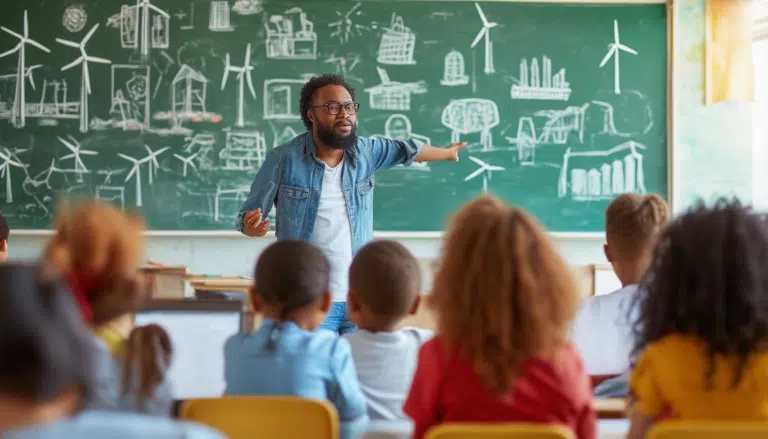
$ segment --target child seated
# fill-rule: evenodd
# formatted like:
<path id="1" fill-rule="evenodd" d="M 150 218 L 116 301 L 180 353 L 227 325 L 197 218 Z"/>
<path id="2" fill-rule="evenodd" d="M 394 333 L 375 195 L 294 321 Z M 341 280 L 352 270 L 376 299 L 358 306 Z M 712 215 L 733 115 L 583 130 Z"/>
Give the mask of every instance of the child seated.
<path id="1" fill-rule="evenodd" d="M 638 356 L 630 377 L 630 439 L 642 439 L 655 422 L 663 419 L 729 421 L 768 421 L 768 313 L 768 226 L 763 217 L 737 202 L 720 199 L 711 209 L 700 203 L 672 222 L 662 234 L 647 275 L 640 284 L 639 317 L 635 351 Z"/>
<path id="2" fill-rule="evenodd" d="M 226 342 L 224 350 L 226 395 L 292 395 L 301 397 L 330 400 L 337 409 L 340 422 L 342 439 L 358 437 L 365 432 L 368 424 L 366 401 L 359 385 L 348 341 L 329 331 L 315 330 L 323 322 L 331 304 L 331 295 L 329 291 L 330 264 L 320 249 L 306 242 L 291 240 L 282 240 L 268 246 L 259 257 L 255 268 L 253 289 L 249 292 L 254 311 L 261 313 L 263 319 L 259 329 L 247 334 L 236 334 Z"/>
<path id="3" fill-rule="evenodd" d="M 630 352 L 633 347 L 631 313 L 630 307 L 637 292 L 637 285 L 647 270 L 655 245 L 657 236 L 669 219 L 669 210 L 666 202 L 656 194 L 640 195 L 627 193 L 619 196 L 610 203 L 605 212 L 606 242 L 604 252 L 623 288 L 606 295 L 591 297 L 586 301 L 575 319 L 572 331 L 572 341 L 582 355 L 587 373 L 591 375 L 616 375 L 625 373 L 629 370 Z M 615 387 L 610 396 L 617 396 Z"/>
<path id="4" fill-rule="evenodd" d="M 93 394 L 87 404 L 91 409 L 140 412 L 167 417 L 171 415 L 173 400 L 171 384 L 166 372 L 170 366 L 172 346 L 168 334 L 157 324 L 133 328 L 133 315 L 146 295 L 138 273 L 143 251 L 142 220 L 130 216 L 108 203 L 96 200 L 85 200 L 63 211 L 57 220 L 55 233 L 45 249 L 43 259 L 49 269 L 61 274 L 67 281 L 85 322 L 94 332 L 93 339 L 100 353 L 96 370 L 99 382 L 98 391 Z"/>
<path id="5" fill-rule="evenodd" d="M 209 428 L 196 424 L 143 415 L 113 412 L 81 411 L 91 393 L 100 391 L 93 360 L 100 355 L 92 341 L 90 331 L 84 325 L 72 298 L 63 282 L 43 275 L 38 266 L 9 263 L 0 267 L 0 370 L 0 438 L 9 439 L 108 438 L 112 439 L 157 438 L 223 439 L 223 435 Z"/>
<path id="6" fill-rule="evenodd" d="M 590 383 L 579 354 L 567 341 L 567 332 L 579 302 L 579 293 L 568 266 L 558 254 L 544 229 L 525 211 L 507 206 L 495 198 L 484 196 L 469 203 L 451 220 L 444 239 L 444 245 L 430 298 L 430 305 L 435 311 L 438 326 L 435 337 L 422 346 L 417 369 L 403 410 L 414 420 L 414 439 L 422 439 L 429 428 L 442 423 L 504 423 L 515 422 L 560 424 L 572 430 L 578 439 L 594 439 L 596 430 Z"/>
<path id="7" fill-rule="evenodd" d="M 396 242 L 382 240 L 369 243 L 359 250 L 349 268 L 350 289 L 347 301 L 350 321 L 359 327 L 359 331 L 343 335 L 350 343 L 360 385 L 368 401 L 368 414 L 372 420 L 407 420 L 402 408 L 413 377 L 420 347 L 432 335 L 432 331 L 415 328 L 400 328 L 402 321 L 409 314 L 415 314 L 419 305 L 421 281 L 419 263 L 404 246 Z"/>

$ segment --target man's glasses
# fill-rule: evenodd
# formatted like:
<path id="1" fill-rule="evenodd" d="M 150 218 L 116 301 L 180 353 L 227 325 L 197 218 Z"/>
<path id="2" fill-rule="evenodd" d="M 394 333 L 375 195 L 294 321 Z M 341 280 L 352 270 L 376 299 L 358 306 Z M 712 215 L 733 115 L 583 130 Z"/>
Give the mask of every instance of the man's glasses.
<path id="1" fill-rule="evenodd" d="M 344 108 L 345 112 L 350 115 L 355 115 L 361 104 L 352 102 L 344 104 L 333 102 L 315 106 L 312 108 L 324 107 L 328 113 L 332 115 L 336 115 L 340 114 L 342 108 Z"/>

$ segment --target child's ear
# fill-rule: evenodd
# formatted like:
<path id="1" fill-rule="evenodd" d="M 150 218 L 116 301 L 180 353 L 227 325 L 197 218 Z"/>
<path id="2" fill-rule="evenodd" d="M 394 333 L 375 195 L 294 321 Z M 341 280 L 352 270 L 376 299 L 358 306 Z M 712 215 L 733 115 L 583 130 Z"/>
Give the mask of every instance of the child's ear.
<path id="1" fill-rule="evenodd" d="M 262 309 L 262 302 L 260 296 L 254 287 L 252 287 L 248 290 L 248 294 L 251 305 L 252 310 L 255 312 L 260 312 Z"/>
<path id="2" fill-rule="evenodd" d="M 409 312 L 410 315 L 414 315 L 417 313 L 421 303 L 421 296 L 420 294 L 416 296 Z"/>
<path id="3" fill-rule="evenodd" d="M 360 306 L 359 298 L 358 298 L 357 294 L 350 290 L 348 294 L 347 301 L 347 305 L 348 311 L 353 312 L 355 312 L 359 310 Z"/>
<path id="4" fill-rule="evenodd" d="M 332 294 L 329 292 L 324 292 L 320 300 L 320 308 L 323 313 L 327 313 L 330 309 L 332 304 Z"/>
<path id="5" fill-rule="evenodd" d="M 604 253 L 608 262 L 611 263 L 613 262 L 612 259 L 611 253 L 608 244 L 604 244 L 603 247 Z"/>

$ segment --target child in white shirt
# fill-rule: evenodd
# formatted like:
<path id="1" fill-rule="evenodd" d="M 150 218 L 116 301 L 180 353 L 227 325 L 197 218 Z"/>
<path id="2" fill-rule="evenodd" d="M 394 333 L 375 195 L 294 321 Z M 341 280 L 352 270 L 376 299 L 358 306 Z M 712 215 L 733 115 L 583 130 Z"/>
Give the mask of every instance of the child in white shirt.
<path id="1" fill-rule="evenodd" d="M 402 321 L 407 315 L 416 313 L 420 300 L 419 291 L 421 284 L 420 271 L 417 260 L 404 246 L 394 241 L 378 240 L 367 244 L 359 250 L 350 267 L 350 278 L 347 304 L 350 321 L 359 327 L 358 331 L 342 335 L 349 341 L 361 388 L 367 399 L 369 417 L 373 420 L 408 420 L 402 409 L 415 371 L 421 345 L 434 335 L 432 331 L 412 327 L 401 328 Z"/>

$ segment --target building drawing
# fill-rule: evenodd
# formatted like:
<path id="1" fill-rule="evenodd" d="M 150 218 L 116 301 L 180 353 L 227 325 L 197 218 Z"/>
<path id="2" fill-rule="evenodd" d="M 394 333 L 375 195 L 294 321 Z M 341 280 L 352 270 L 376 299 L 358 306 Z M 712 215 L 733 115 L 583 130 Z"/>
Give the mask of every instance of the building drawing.
<path id="1" fill-rule="evenodd" d="M 233 29 L 230 22 L 230 8 L 228 0 L 215 0 L 210 3 L 209 29 L 212 31 L 222 32 L 223 31 L 232 31 Z"/>
<path id="2" fill-rule="evenodd" d="M 532 58 L 529 68 L 527 59 L 522 59 L 520 63 L 520 72 L 519 83 L 511 86 L 511 95 L 512 99 L 544 100 L 561 100 L 566 101 L 569 99 L 571 92 L 570 84 L 565 80 L 566 71 L 563 67 L 554 75 L 551 74 L 551 60 L 546 56 L 542 56 L 543 71 L 540 74 L 539 69 L 538 59 Z"/>
<path id="3" fill-rule="evenodd" d="M 222 169 L 226 170 L 247 171 L 253 171 L 259 168 L 264 161 L 266 154 L 266 141 L 263 133 L 256 131 L 236 131 L 228 130 L 226 134 L 226 147 L 220 151 L 219 156 L 220 160 L 223 164 Z"/>
<path id="4" fill-rule="evenodd" d="M 125 188 L 122 186 L 116 186 L 98 185 L 96 192 L 96 199 L 101 200 L 107 201 L 116 205 L 123 209 L 125 208 Z"/>
<path id="5" fill-rule="evenodd" d="M 150 2 L 152 0 L 138 0 L 135 5 L 122 5 L 117 21 L 120 29 L 121 47 L 131 49 L 139 48 L 142 55 L 148 55 L 150 48 L 164 49 L 169 47 L 169 25 L 170 15 Z"/>
<path id="6" fill-rule="evenodd" d="M 416 37 L 410 28 L 406 27 L 401 16 L 393 13 L 390 27 L 384 29 L 378 50 L 377 61 L 382 64 L 401 65 L 406 65 L 415 64 L 414 57 L 415 43 Z"/>
<path id="7" fill-rule="evenodd" d="M 463 54 L 456 50 L 452 50 L 444 57 L 444 74 L 440 84 L 447 86 L 452 86 L 465 85 L 469 83 L 469 76 L 465 74 L 465 63 Z"/>
<path id="8" fill-rule="evenodd" d="M 624 192 L 641 194 L 646 193 L 644 177 L 643 158 L 642 151 L 646 149 L 645 145 L 632 141 L 627 141 L 606 151 L 573 151 L 569 147 L 564 154 L 558 182 L 558 198 L 569 198 L 575 201 L 608 200 Z"/>
<path id="9" fill-rule="evenodd" d="M 250 189 L 250 185 L 244 185 L 231 187 L 227 185 L 222 186 L 221 183 L 217 188 L 215 196 L 214 221 L 217 221 L 225 215 L 222 215 L 222 211 L 231 212 L 225 217 L 229 218 L 233 218 L 238 211 L 243 202 L 247 199 Z M 222 204 L 224 205 L 225 209 L 222 209 Z"/>
<path id="10" fill-rule="evenodd" d="M 110 119 L 114 126 L 127 130 L 136 130 L 149 128 L 150 124 L 150 66 L 128 65 L 112 65 Z"/>
<path id="11" fill-rule="evenodd" d="M 405 83 L 395 81 L 391 81 L 386 71 L 382 68 L 377 66 L 377 70 L 382 83 L 364 90 L 369 94 L 369 104 L 372 109 L 403 111 L 407 111 L 411 109 L 411 94 L 426 94 L 427 88 L 425 81 Z"/>
<path id="12" fill-rule="evenodd" d="M 282 15 L 273 15 L 265 25 L 267 33 L 266 49 L 268 58 L 277 59 L 317 59 L 317 36 L 312 22 L 308 20 L 306 14 L 298 6 L 288 10 Z"/>
<path id="13" fill-rule="evenodd" d="M 182 65 L 172 82 L 172 99 L 173 111 L 178 115 L 189 115 L 206 112 L 206 104 L 207 78 L 197 71 L 186 65 Z"/>
<path id="14" fill-rule="evenodd" d="M 451 143 L 459 143 L 461 135 L 480 132 L 481 136 L 482 151 L 492 150 L 493 146 L 491 130 L 499 124 L 500 120 L 498 108 L 494 102 L 486 99 L 472 98 L 466 98 L 467 99 L 454 100 L 449 103 L 444 109 L 441 116 L 441 121 L 442 125 L 452 130 Z"/>
<path id="15" fill-rule="evenodd" d="M 306 81 L 302 80 L 286 79 L 270 79 L 264 81 L 264 119 L 270 120 L 279 119 L 300 119 L 300 114 L 298 104 L 298 99 L 301 88 Z"/>

